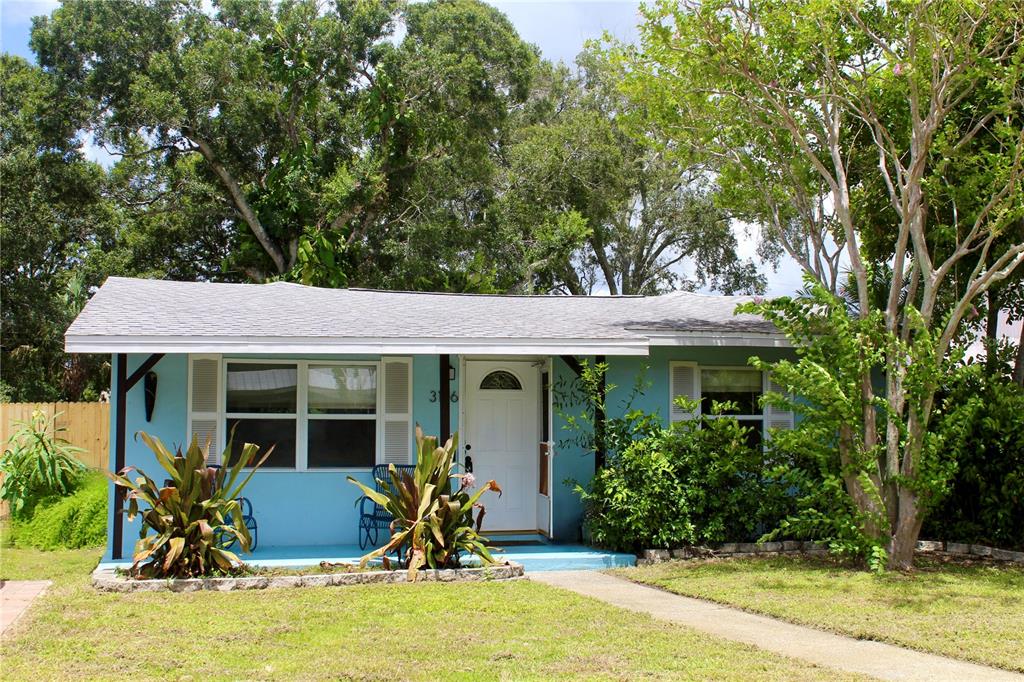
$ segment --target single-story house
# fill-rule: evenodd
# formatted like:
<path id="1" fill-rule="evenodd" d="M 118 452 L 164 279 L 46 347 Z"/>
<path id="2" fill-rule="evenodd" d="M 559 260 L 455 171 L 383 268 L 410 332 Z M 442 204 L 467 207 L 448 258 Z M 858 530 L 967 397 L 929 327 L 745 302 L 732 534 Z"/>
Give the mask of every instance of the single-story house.
<path id="1" fill-rule="evenodd" d="M 487 500 L 485 535 L 535 534 L 553 542 L 576 542 L 580 539 L 582 506 L 570 482 L 586 483 L 594 473 L 596 456 L 586 436 L 567 428 L 567 417 L 583 410 L 577 378 L 582 362 L 607 362 L 608 411 L 620 413 L 639 378 L 642 382 L 631 407 L 659 414 L 664 422 L 692 417 L 672 405 L 674 396 L 733 400 L 743 406 L 741 418 L 759 429 L 791 425 L 792 415 L 759 407 L 757 398 L 768 386 L 767 378 L 747 364 L 751 354 L 770 360 L 792 355 L 788 343 L 771 324 L 755 315 L 734 315 L 736 305 L 747 298 L 678 292 L 657 296 L 518 296 L 399 292 L 358 289 L 323 289 L 287 283 L 255 284 L 192 283 L 111 277 L 102 285 L 66 332 L 66 350 L 112 355 L 111 470 L 133 465 L 158 478 L 162 470 L 135 432 L 146 431 L 170 445 L 185 445 L 191 434 L 212 439 L 214 461 L 233 428 L 236 441 L 276 447 L 246 490 L 258 520 L 260 546 L 353 545 L 357 539 L 357 488 L 345 480 L 350 474 L 368 483 L 375 463 L 412 463 L 415 424 L 442 438 L 459 432 L 459 463 L 472 466 L 477 480 L 496 479 L 505 492 Z M 139 527 L 116 513 L 113 490 L 106 560 L 129 558 Z"/>

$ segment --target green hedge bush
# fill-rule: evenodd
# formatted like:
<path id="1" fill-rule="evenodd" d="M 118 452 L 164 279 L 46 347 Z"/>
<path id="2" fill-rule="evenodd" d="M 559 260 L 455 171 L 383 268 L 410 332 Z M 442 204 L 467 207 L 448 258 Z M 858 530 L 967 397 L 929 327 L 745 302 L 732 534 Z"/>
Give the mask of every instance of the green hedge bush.
<path id="1" fill-rule="evenodd" d="M 641 418 L 634 433 L 644 434 L 626 443 L 595 476 L 587 488 L 575 487 L 586 505 L 586 520 L 593 543 L 620 551 L 637 551 L 649 548 L 669 548 L 719 542 L 754 540 L 773 528 L 788 514 L 793 501 L 782 482 L 771 475 L 776 467 L 762 447 L 751 445 L 749 429 L 731 417 L 676 422 L 670 429 L 651 428 L 650 418 Z"/>
<path id="2" fill-rule="evenodd" d="M 100 474 L 91 474 L 84 477 L 76 490 L 66 497 L 48 498 L 38 503 L 29 519 L 14 519 L 12 526 L 12 539 L 16 545 L 33 547 L 45 550 L 70 549 L 103 545 L 106 539 L 108 481 Z"/>
<path id="3" fill-rule="evenodd" d="M 1007 377 L 988 375 L 980 364 L 962 366 L 947 378 L 934 422 L 935 431 L 942 437 L 944 446 L 955 456 L 956 472 L 949 486 L 948 493 L 926 518 L 921 538 L 983 544 L 1009 549 L 1024 549 L 1024 390 Z"/>

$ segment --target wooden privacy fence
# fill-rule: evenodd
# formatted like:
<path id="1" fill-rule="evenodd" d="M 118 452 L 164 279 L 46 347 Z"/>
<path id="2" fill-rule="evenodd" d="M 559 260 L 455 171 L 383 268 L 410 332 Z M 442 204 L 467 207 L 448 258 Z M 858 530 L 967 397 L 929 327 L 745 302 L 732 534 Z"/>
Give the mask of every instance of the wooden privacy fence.
<path id="1" fill-rule="evenodd" d="M 54 402 L 52 403 L 0 403 L 0 443 L 4 448 L 11 434 L 18 429 L 17 421 L 29 421 L 34 410 L 41 410 L 49 417 L 57 414 L 56 427 L 66 429 L 58 434 L 73 445 L 83 449 L 77 456 L 88 468 L 105 469 L 109 466 L 110 403 L 88 402 Z"/>

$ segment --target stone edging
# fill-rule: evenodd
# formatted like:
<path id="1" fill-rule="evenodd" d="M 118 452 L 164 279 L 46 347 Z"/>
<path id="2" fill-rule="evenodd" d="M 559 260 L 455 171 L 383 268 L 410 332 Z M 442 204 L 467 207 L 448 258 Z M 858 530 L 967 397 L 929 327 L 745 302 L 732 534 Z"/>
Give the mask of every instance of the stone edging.
<path id="1" fill-rule="evenodd" d="M 342 586 L 361 584 L 400 583 L 409 582 L 407 571 L 374 571 L 283 576 L 259 576 L 211 578 L 134 580 L 116 573 L 115 569 L 109 568 L 103 569 L 97 568 L 92 575 L 92 585 L 97 591 L 112 592 L 146 592 L 165 591 L 178 592 L 247 590 L 308 587 Z M 470 568 L 435 570 L 420 570 L 416 582 L 455 582 L 500 581 L 521 578 L 524 574 L 523 566 L 514 562 L 501 565 Z"/>
<path id="2" fill-rule="evenodd" d="M 717 557 L 733 557 L 772 556 L 798 554 L 819 556 L 827 554 L 827 548 L 819 543 L 807 541 L 778 541 L 762 543 L 723 543 L 712 546 L 687 546 L 672 550 L 662 549 L 644 550 L 638 558 L 637 565 L 648 565 L 671 560 L 712 558 Z"/>
<path id="3" fill-rule="evenodd" d="M 1024 563 L 1024 552 L 1013 551 L 975 544 L 935 541 L 918 541 L 916 549 L 920 552 L 935 552 L 958 556 L 968 556 L 991 559 L 1001 561 L 1008 561 Z"/>
<path id="4" fill-rule="evenodd" d="M 823 556 L 829 552 L 823 544 L 810 541 L 782 541 L 761 543 L 724 543 L 713 546 L 687 546 L 673 550 L 661 549 L 652 549 L 644 550 L 637 560 L 637 565 L 648 565 L 673 560 L 681 560 L 720 557 L 737 557 L 799 555 Z M 1024 553 L 971 544 L 936 541 L 918 541 L 916 551 L 942 553 L 1024 563 Z"/>

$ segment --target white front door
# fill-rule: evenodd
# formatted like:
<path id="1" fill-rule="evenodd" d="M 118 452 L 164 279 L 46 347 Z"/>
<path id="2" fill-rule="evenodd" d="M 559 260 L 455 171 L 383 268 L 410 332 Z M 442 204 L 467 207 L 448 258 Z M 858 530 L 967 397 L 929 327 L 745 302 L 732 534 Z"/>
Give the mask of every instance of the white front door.
<path id="1" fill-rule="evenodd" d="M 481 500 L 486 509 L 482 531 L 535 531 L 537 527 L 538 458 L 540 393 L 538 368 L 532 362 L 516 361 L 467 361 L 465 396 L 465 455 L 472 459 L 474 474 L 479 485 L 493 478 L 504 491 L 500 498 L 494 493 L 486 493 Z"/>

